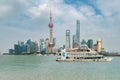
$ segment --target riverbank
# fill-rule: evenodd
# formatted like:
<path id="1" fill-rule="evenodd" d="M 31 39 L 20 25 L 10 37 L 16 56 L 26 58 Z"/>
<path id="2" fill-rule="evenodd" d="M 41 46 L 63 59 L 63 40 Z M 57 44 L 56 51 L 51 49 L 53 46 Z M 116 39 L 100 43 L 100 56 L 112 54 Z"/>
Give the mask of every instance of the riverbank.
<path id="1" fill-rule="evenodd" d="M 28 53 L 16 54 L 4 53 L 1 55 L 56 55 L 56 53 L 43 53 L 45 54 L 41 53 Z"/>
<path id="2" fill-rule="evenodd" d="M 110 56 L 115 57 L 120 57 L 120 54 L 103 54 L 103 56 L 109 56 L 112 57 Z"/>

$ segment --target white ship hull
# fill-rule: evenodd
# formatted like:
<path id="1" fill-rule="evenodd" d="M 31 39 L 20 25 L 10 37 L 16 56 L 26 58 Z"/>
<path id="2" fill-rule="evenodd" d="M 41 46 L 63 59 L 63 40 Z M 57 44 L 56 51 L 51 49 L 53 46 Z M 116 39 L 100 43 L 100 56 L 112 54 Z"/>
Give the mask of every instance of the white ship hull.
<path id="1" fill-rule="evenodd" d="M 69 61 L 67 62 L 71 61 L 75 61 L 86 62 L 110 62 L 112 59 L 113 58 L 107 57 L 102 56 L 104 55 L 99 55 L 98 53 L 94 51 L 88 52 L 67 52 L 64 50 L 59 53 L 56 61 Z"/>
<path id="2" fill-rule="evenodd" d="M 76 61 L 83 62 L 109 62 L 113 59 L 111 58 L 103 59 L 105 58 L 101 59 L 59 59 L 55 60 L 58 61 L 62 62 L 60 61 L 67 62 L 72 62 Z"/>

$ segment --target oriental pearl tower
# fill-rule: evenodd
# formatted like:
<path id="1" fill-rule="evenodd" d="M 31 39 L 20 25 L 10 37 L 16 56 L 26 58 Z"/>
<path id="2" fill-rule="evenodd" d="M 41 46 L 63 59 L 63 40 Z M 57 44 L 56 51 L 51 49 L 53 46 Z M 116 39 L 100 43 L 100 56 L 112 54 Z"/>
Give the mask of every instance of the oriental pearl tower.
<path id="1" fill-rule="evenodd" d="M 49 46 L 51 50 L 51 54 L 52 53 L 53 41 L 53 27 L 52 18 L 51 7 L 50 10 L 50 21 L 48 25 L 50 29 L 50 39 Z"/>

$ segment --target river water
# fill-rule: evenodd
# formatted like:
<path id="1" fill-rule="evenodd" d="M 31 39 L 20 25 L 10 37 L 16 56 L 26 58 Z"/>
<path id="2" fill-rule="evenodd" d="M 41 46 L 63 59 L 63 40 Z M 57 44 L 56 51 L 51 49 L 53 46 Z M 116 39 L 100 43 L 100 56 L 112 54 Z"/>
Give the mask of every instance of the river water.
<path id="1" fill-rule="evenodd" d="M 120 80 L 120 57 L 113 57 L 113 60 L 110 62 L 56 62 L 56 56 L 38 56 L 34 55 L 26 56 L 17 56 L 5 55 L 1 55 L 0 58 L 0 80 Z"/>

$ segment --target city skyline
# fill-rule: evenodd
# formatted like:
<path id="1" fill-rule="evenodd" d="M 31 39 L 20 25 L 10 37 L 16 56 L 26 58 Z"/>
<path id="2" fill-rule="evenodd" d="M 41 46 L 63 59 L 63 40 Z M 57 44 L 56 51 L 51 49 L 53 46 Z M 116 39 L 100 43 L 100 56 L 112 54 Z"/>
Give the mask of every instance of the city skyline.
<path id="1" fill-rule="evenodd" d="M 53 39 L 52 43 L 53 41 L 52 48 L 51 50 L 51 48 L 50 43 L 49 45 L 50 41 L 47 37 L 44 41 L 44 39 L 40 39 L 39 41 L 34 41 L 30 40 L 30 39 L 25 42 L 21 41 L 18 41 L 18 43 L 15 43 L 13 46 L 15 47 L 13 49 L 9 49 L 8 53 L 4 53 L 2 54 L 16 55 L 24 55 L 37 54 L 41 54 L 39 53 L 44 54 L 52 54 L 50 53 L 54 54 L 53 53 L 55 54 L 57 51 L 56 44 L 56 40 L 55 39 L 57 38 L 53 38 Z M 50 51 L 52 50 L 52 52 Z"/>
<path id="2" fill-rule="evenodd" d="M 80 20 L 81 31 L 80 40 L 85 39 L 85 40 L 89 39 L 93 39 L 95 41 L 99 39 L 100 37 L 103 41 L 103 46 L 106 50 L 111 51 L 120 51 L 119 44 L 120 39 L 119 34 L 120 26 L 119 28 L 120 22 L 120 14 L 119 5 L 120 1 L 119 0 L 115 0 L 110 2 L 110 0 L 97 0 L 93 1 L 89 0 L 53 0 L 51 3 L 53 22 L 54 24 L 53 33 L 57 40 L 57 45 L 61 46 L 65 43 L 66 39 L 65 32 L 66 28 L 71 30 L 71 35 L 75 34 L 76 28 L 76 20 Z M 0 52 L 5 53 L 3 52 L 8 52 L 8 49 L 13 48 L 13 44 L 17 42 L 18 40 L 25 41 L 29 39 L 36 40 L 38 40 L 45 37 L 45 38 L 49 37 L 49 30 L 48 26 L 49 20 L 49 14 L 50 0 L 43 0 L 45 1 L 37 0 L 36 1 L 30 0 L 10 0 L 12 1 L 5 0 L 1 0 L 0 3 L 0 39 L 1 37 L 0 46 Z"/>

